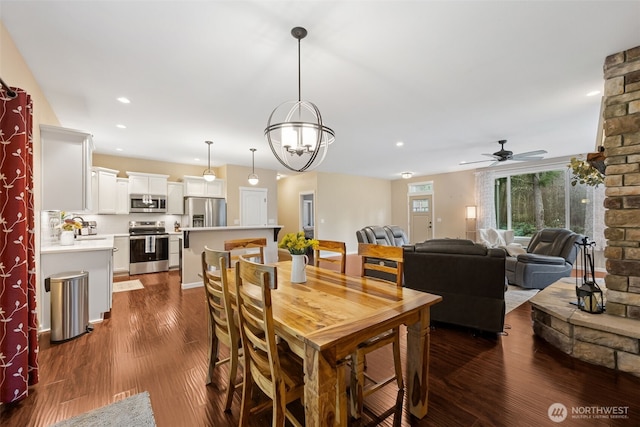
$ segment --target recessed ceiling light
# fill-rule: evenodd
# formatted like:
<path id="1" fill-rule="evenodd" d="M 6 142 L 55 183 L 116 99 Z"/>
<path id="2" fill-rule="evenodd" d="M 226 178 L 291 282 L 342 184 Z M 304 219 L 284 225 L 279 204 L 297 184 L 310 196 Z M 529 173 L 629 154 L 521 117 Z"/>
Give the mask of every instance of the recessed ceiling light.
<path id="1" fill-rule="evenodd" d="M 194 158 L 194 161 L 200 161 L 200 159 L 198 158 Z"/>
<path id="2" fill-rule="evenodd" d="M 115 150 L 120 152 L 125 151 L 121 148 L 116 148 Z"/>
<path id="3" fill-rule="evenodd" d="M 122 129 L 126 129 L 126 126 L 122 124 L 117 124 L 116 127 Z"/>
<path id="4" fill-rule="evenodd" d="M 599 90 L 593 90 L 595 91 L 591 91 L 586 94 L 586 96 L 590 96 L 589 97 L 597 95 L 601 93 Z"/>
<path id="5" fill-rule="evenodd" d="M 400 147 L 404 145 L 404 142 L 400 141 L 398 141 L 397 143 L 396 141 L 396 146 Z"/>
<path id="6" fill-rule="evenodd" d="M 120 97 L 116 99 L 118 100 L 118 101 L 125 104 L 129 104 L 130 102 L 130 100 L 128 98 L 124 97 Z"/>

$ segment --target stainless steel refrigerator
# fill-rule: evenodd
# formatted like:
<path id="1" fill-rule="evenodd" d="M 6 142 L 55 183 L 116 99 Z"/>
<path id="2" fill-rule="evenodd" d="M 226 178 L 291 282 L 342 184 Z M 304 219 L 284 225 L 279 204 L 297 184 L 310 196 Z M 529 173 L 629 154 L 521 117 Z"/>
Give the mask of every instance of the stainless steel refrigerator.
<path id="1" fill-rule="evenodd" d="M 222 198 L 190 197 L 185 197 L 184 201 L 185 213 L 188 218 L 188 227 L 206 227 L 227 226 L 226 211 L 226 200 Z"/>

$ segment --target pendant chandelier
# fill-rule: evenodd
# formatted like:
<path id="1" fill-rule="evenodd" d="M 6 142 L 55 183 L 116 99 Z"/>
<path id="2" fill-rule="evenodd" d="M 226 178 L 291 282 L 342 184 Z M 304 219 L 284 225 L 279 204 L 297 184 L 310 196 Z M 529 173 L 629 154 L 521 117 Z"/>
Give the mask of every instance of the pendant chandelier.
<path id="1" fill-rule="evenodd" d="M 272 152 L 279 162 L 288 169 L 297 172 L 303 172 L 314 168 L 321 164 L 325 157 L 329 146 L 335 139 L 334 131 L 323 124 L 320 112 L 316 105 L 310 102 L 301 100 L 300 42 L 307 34 L 307 30 L 301 27 L 296 27 L 291 30 L 292 36 L 298 40 L 298 101 L 286 101 L 274 109 L 269 117 L 267 126 L 264 132 Z"/>
<path id="2" fill-rule="evenodd" d="M 208 165 L 207 169 L 203 172 L 203 178 L 208 182 L 214 181 L 216 179 L 216 175 L 215 174 L 211 168 L 211 145 L 214 143 L 211 141 L 205 141 L 205 142 L 208 146 Z"/>
<path id="3" fill-rule="evenodd" d="M 248 175 L 248 181 L 250 185 L 257 185 L 259 182 L 259 178 L 257 174 L 255 174 L 255 164 L 254 157 L 256 149 L 254 148 L 249 148 L 252 153 L 252 173 Z"/>

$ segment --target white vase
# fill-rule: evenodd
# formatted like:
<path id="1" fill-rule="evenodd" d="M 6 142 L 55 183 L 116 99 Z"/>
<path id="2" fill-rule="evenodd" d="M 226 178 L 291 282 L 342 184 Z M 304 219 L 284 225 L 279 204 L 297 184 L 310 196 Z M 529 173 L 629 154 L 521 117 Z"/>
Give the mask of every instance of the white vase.
<path id="1" fill-rule="evenodd" d="M 70 231 L 63 230 L 60 234 L 60 245 L 73 245 L 75 242 L 74 231 Z"/>
<path id="2" fill-rule="evenodd" d="M 308 262 L 308 258 L 307 255 L 298 255 L 292 254 L 291 283 L 302 283 L 306 282 L 306 266 Z"/>

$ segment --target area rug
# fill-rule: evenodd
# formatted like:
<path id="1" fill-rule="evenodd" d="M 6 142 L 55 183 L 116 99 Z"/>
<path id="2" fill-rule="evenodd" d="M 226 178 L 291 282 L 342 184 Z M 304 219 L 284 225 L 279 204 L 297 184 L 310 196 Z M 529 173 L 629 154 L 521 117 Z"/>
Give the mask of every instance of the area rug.
<path id="1" fill-rule="evenodd" d="M 516 286 L 512 285 L 508 285 L 508 289 L 505 293 L 506 313 L 508 313 L 513 310 L 527 301 L 540 291 L 537 289 L 526 289 Z"/>
<path id="2" fill-rule="evenodd" d="M 144 289 L 144 287 L 140 280 L 137 279 L 133 280 L 118 282 L 113 282 L 113 292 L 121 292 L 135 290 L 140 289 Z"/>
<path id="3" fill-rule="evenodd" d="M 156 426 L 154 415 L 151 405 L 149 393 L 146 391 L 114 403 L 57 423 L 52 427 L 112 427 L 133 426 L 137 427 Z"/>

